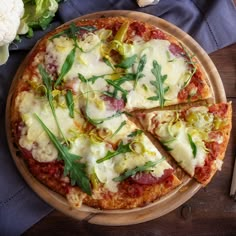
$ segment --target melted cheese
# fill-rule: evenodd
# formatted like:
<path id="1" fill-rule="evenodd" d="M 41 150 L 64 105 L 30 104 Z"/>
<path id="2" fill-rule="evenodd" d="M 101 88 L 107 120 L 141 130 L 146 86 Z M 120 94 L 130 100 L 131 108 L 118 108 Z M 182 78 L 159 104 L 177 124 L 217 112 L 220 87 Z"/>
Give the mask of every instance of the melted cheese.
<path id="1" fill-rule="evenodd" d="M 112 159 L 105 161 L 101 163 L 96 163 L 97 160 L 104 157 L 106 155 L 107 151 L 106 143 L 103 142 L 99 143 L 95 143 L 90 140 L 88 136 L 84 135 L 76 139 L 72 146 L 70 150 L 70 152 L 78 155 L 78 154 L 82 157 L 81 161 L 86 163 L 87 165 L 87 172 L 89 176 L 93 174 L 94 171 L 95 173 L 101 183 L 104 183 L 104 186 L 110 190 L 110 191 L 115 192 L 117 191 L 117 183 L 112 180 L 114 178 L 118 176 L 118 174 L 114 171 L 114 167 L 113 169 L 114 164 Z"/>
<path id="2" fill-rule="evenodd" d="M 46 98 L 44 97 L 39 97 L 29 92 L 23 92 L 18 95 L 17 100 L 18 107 L 24 122 L 26 126 L 23 132 L 24 132 L 19 141 L 20 145 L 28 150 L 32 150 L 32 154 L 34 159 L 41 162 L 49 162 L 56 159 L 58 154 L 56 149 L 52 144 L 49 138 L 36 118 L 34 114 L 37 114 L 49 129 L 57 136 L 59 136 L 59 132 L 52 114 L 51 109 Z M 59 123 L 64 135 L 69 138 L 71 137 L 70 129 L 76 129 L 72 118 L 69 117 L 68 108 L 57 107 L 55 110 Z"/>
<path id="3" fill-rule="evenodd" d="M 133 67 L 126 71 L 131 73 L 137 70 L 140 59 L 143 55 L 146 55 L 147 61 L 142 72 L 144 76 L 140 78 L 134 90 L 134 81 L 128 81 L 122 84 L 122 88 L 128 91 L 126 109 L 141 108 L 151 108 L 160 105 L 158 100 L 153 101 L 148 98 L 158 95 L 156 89 L 151 83 L 157 80 L 156 79 L 152 72 L 153 66 L 153 61 L 156 60 L 161 67 L 161 75 L 167 75 L 167 78 L 162 85 L 167 89 L 164 95 L 165 105 L 177 103 L 177 95 L 189 77 L 189 70 L 188 65 L 184 58 L 180 56 L 175 56 L 169 51 L 170 42 L 166 40 L 161 40 L 155 39 L 145 42 L 135 37 L 133 45 L 122 43 L 126 58 L 137 54 L 137 60 Z M 114 73 L 113 69 L 105 63 L 102 58 L 103 56 L 101 50 L 103 46 L 103 42 L 96 33 L 87 33 L 78 43 L 83 50 L 76 49 L 75 60 L 72 67 L 63 80 L 70 80 L 78 77 L 78 73 L 82 74 L 85 78 L 89 78 L 93 76 L 101 76 Z M 60 37 L 49 41 L 47 47 L 46 64 L 56 64 L 57 72 L 59 74 L 67 56 L 73 48 L 74 43 L 73 40 L 65 37 Z M 107 84 L 104 77 L 92 83 L 89 83 L 90 88 L 95 91 L 103 91 L 107 89 Z M 120 97 L 121 93 L 119 90 L 118 94 Z"/>
<path id="4" fill-rule="evenodd" d="M 156 91 L 155 87 L 151 85 L 150 81 L 155 81 L 156 79 L 152 72 L 153 66 L 153 61 L 156 60 L 161 67 L 161 75 L 167 75 L 167 78 L 164 83 L 164 88 L 169 88 L 164 97 L 166 100 L 165 105 L 169 104 L 173 104 L 177 102 L 177 97 L 178 93 L 183 86 L 185 81 L 188 79 L 188 65 L 183 57 L 174 57 L 169 50 L 170 45 L 169 41 L 163 40 L 151 40 L 148 42 L 143 42 L 136 44 L 134 43 L 133 47 L 127 47 L 126 54 L 127 52 L 127 56 L 131 56 L 137 53 L 139 60 L 143 54 L 147 56 L 147 61 L 143 71 L 144 76 L 141 79 L 140 78 L 135 90 L 130 91 L 127 98 L 128 100 L 126 107 L 129 109 L 136 108 L 151 108 L 159 105 L 159 101 L 152 101 L 148 99 L 149 97 L 156 96 Z M 135 70 L 137 70 L 138 62 L 135 65 Z M 128 84 L 124 87 L 128 90 Z"/>
<path id="5" fill-rule="evenodd" d="M 122 140 L 124 144 L 130 141 L 129 134 L 138 128 L 123 115 L 112 117 L 117 111 L 109 105 L 102 97 L 104 91 L 112 92 L 113 87 L 108 85 L 105 79 L 115 80 L 120 78 L 119 75 L 108 75 L 116 72 L 104 62 L 102 53 L 103 37 L 109 37 L 110 31 L 99 31 L 100 33 L 90 33 L 86 34 L 77 42 L 80 49 L 76 47 L 75 59 L 71 68 L 64 78 L 66 88 L 71 88 L 76 95 L 74 101 L 76 110 L 80 108 L 86 111 L 86 115 L 93 120 L 98 121 L 97 128 L 108 128 L 112 135 L 118 130 L 122 123 L 125 123 L 118 133 L 105 139 L 106 142 L 96 142 L 87 134 L 81 134 L 81 129 L 77 127 L 83 127 L 84 121 L 78 113 L 74 120 L 70 117 L 64 98 L 59 97 L 60 102 L 60 106 L 56 106 L 55 111 L 62 131 L 66 138 L 70 140 L 70 152 L 82 157 L 81 162 L 86 163 L 86 170 L 89 177 L 95 173 L 99 181 L 110 191 L 116 192 L 118 184 L 113 179 L 121 175 L 126 171 L 144 165 L 149 161 L 158 162 L 155 166 L 150 169 L 151 173 L 158 178 L 164 174 L 164 169 L 173 169 L 159 152 L 149 139 L 143 134 L 139 135 L 133 139 L 143 145 L 143 150 L 141 154 L 133 151 L 120 154 L 100 163 L 95 162 L 106 155 L 108 150 L 114 151 L 112 147 L 109 143 L 116 143 Z M 147 58 L 147 62 L 142 72 L 143 77 L 139 79 L 136 87 L 134 89 L 134 81 L 127 81 L 122 84 L 122 88 L 128 91 L 126 109 L 141 108 L 149 108 L 158 106 L 160 101 L 152 101 L 147 98 L 156 96 L 156 89 L 152 84 L 156 79 L 152 72 L 153 66 L 153 61 L 156 60 L 161 67 L 161 75 L 167 75 L 167 79 L 164 82 L 164 86 L 169 88 L 165 94 L 166 104 L 171 104 L 177 101 L 177 96 L 186 79 L 186 73 L 188 70 L 188 66 L 183 57 L 176 57 L 169 52 L 170 43 L 165 40 L 151 40 L 147 43 L 136 36 L 133 44 L 122 44 L 126 58 L 137 54 L 137 60 L 132 68 L 127 69 L 126 73 L 133 73 L 137 71 L 139 60 L 145 54 Z M 39 123 L 35 118 L 34 113 L 36 113 L 56 137 L 60 136 L 59 132 L 46 97 L 38 97 L 29 92 L 23 92 L 17 98 L 19 109 L 25 123 L 20 140 L 20 145 L 25 148 L 32 151 L 33 158 L 41 162 L 50 162 L 57 158 L 58 153 Z M 48 41 L 45 58 L 45 67 L 52 65 L 54 66 L 58 75 L 60 75 L 63 65 L 67 57 L 74 48 L 74 41 L 66 37 L 62 36 Z M 186 153 L 183 165 L 195 167 L 194 166 L 202 164 L 202 158 L 204 150 L 199 145 L 197 155 L 194 161 L 190 161 L 192 157 L 192 150 L 187 141 L 184 127 L 177 137 L 175 143 L 170 144 L 177 154 L 177 160 L 181 158 L 181 154 Z M 91 82 L 83 83 L 78 78 L 78 73 L 82 74 L 86 80 L 96 75 L 96 79 Z M 166 138 L 168 137 L 164 127 L 156 132 Z M 194 142 L 200 143 L 198 136 L 193 136 Z M 117 97 L 121 96 L 120 90 Z"/>
<path id="6" fill-rule="evenodd" d="M 98 36 L 89 32 L 83 40 L 78 42 L 79 46 L 81 47 L 83 51 L 77 48 L 75 55 L 75 59 L 72 67 L 66 75 L 64 79 L 65 80 L 76 78 L 78 77 L 78 73 L 82 74 L 84 77 L 88 78 L 94 75 L 94 74 L 99 75 L 107 74 L 112 73 L 113 70 L 107 65 L 103 62 L 99 46 L 101 42 Z M 67 37 L 60 37 L 49 41 L 47 45 L 46 52 L 48 55 L 46 58 L 46 64 L 50 64 L 52 60 L 57 69 L 58 74 L 60 74 L 61 70 L 66 58 L 74 47 L 74 43 L 72 39 L 68 39 Z"/>
<path id="7" fill-rule="evenodd" d="M 117 191 L 118 182 L 113 181 L 114 178 L 119 176 L 128 170 L 132 170 L 138 166 L 144 165 L 148 161 L 159 161 L 156 166 L 150 169 L 153 175 L 160 178 L 163 174 L 165 169 L 173 169 L 162 157 L 155 147 L 146 136 L 142 134 L 138 140 L 142 143 L 146 149 L 144 153 L 138 154 L 133 152 L 129 152 L 117 155 L 110 159 L 99 163 L 95 162 L 99 159 L 104 157 L 107 153 L 109 149 L 106 143 L 102 142 L 100 143 L 91 141 L 91 139 L 86 135 L 77 138 L 71 147 L 70 152 L 81 156 L 82 160 L 81 161 L 87 163 L 87 174 L 92 175 L 94 171 L 97 177 L 102 184 L 109 190 L 113 192 Z M 110 151 L 115 151 L 110 148 Z"/>
<path id="8" fill-rule="evenodd" d="M 176 120 L 173 124 L 172 122 L 176 117 L 176 111 L 160 111 L 155 114 L 157 114 L 156 119 L 159 121 L 160 125 L 156 126 L 155 133 L 163 144 L 168 147 L 169 151 L 174 158 L 183 169 L 184 169 L 192 176 L 194 175 L 195 167 L 199 166 L 203 166 L 206 156 L 206 149 L 200 133 L 198 131 L 187 126 L 185 122 L 181 120 Z M 193 151 L 187 134 L 191 134 L 192 140 L 196 146 L 196 154 L 194 157 Z"/>
<path id="9" fill-rule="evenodd" d="M 153 168 L 150 168 L 152 175 L 156 176 L 157 178 L 161 177 L 164 173 L 165 168 L 166 169 L 172 169 L 172 168 L 168 163 L 162 156 L 160 153 L 147 137 L 143 134 L 141 134 L 138 139 L 137 141 L 138 141 L 143 145 L 144 149 L 145 149 L 143 153 L 139 154 L 132 152 L 130 152 L 123 154 L 118 155 L 114 161 L 115 161 L 115 170 L 120 174 L 127 170 L 136 168 L 137 166 L 141 166 L 145 164 L 148 161 L 158 162 L 157 163 Z"/>

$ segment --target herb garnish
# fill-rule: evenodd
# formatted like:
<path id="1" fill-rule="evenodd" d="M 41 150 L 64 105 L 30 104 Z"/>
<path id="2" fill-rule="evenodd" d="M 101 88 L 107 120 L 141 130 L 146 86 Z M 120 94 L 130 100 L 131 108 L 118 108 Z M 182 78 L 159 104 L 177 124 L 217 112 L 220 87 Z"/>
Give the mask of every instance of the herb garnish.
<path id="1" fill-rule="evenodd" d="M 193 141 L 191 135 L 187 134 L 190 145 L 192 149 L 192 153 L 195 159 L 197 153 L 197 149 L 196 145 Z"/>
<path id="2" fill-rule="evenodd" d="M 138 80 L 144 76 L 144 74 L 142 74 L 142 72 L 147 61 L 147 58 L 145 53 L 141 58 L 138 65 L 136 73 L 135 78 L 134 88 L 136 88 L 136 87 Z"/>
<path id="3" fill-rule="evenodd" d="M 137 173 L 140 172 L 147 171 L 151 168 L 156 166 L 156 165 L 161 162 L 165 159 L 164 157 L 159 160 L 155 162 L 151 161 L 147 161 L 144 165 L 140 166 L 138 166 L 135 168 L 134 169 L 125 171 L 123 174 L 117 177 L 113 178 L 113 181 L 118 182 L 120 182 L 126 179 L 131 176 L 133 176 Z"/>
<path id="4" fill-rule="evenodd" d="M 156 94 L 158 95 L 151 97 L 149 97 L 148 100 L 152 100 L 155 101 L 159 100 L 160 106 L 163 107 L 165 101 L 164 94 L 168 91 L 169 87 L 164 88 L 163 83 L 164 85 L 165 80 L 167 79 L 167 75 L 162 75 L 161 72 L 161 67 L 155 59 L 153 62 L 153 69 L 151 70 L 156 79 L 155 81 L 150 81 L 150 84 L 154 86 L 156 89 Z"/>
<path id="5" fill-rule="evenodd" d="M 167 144 L 163 143 L 162 144 L 162 145 L 165 150 L 171 152 L 169 151 L 173 151 L 173 148 L 170 148 Z"/>
<path id="6" fill-rule="evenodd" d="M 114 87 L 114 89 L 113 93 L 107 92 L 105 92 L 106 95 L 111 96 L 117 98 L 117 93 L 119 90 L 122 94 L 122 98 L 124 99 L 125 102 L 127 100 L 126 97 L 128 93 L 128 91 L 124 89 L 120 86 L 119 80 L 114 81 L 109 79 L 104 80 L 110 85 Z"/>
<path id="7" fill-rule="evenodd" d="M 94 83 L 97 79 L 102 78 L 106 76 L 112 75 L 121 74 L 121 77 L 115 80 L 107 79 L 104 80 L 110 85 L 115 89 L 112 92 L 108 91 L 104 91 L 103 94 L 104 94 L 111 97 L 118 98 L 118 91 L 120 91 L 125 102 L 127 98 L 128 91 L 122 88 L 121 85 L 126 82 L 129 81 L 134 81 L 135 85 L 133 86 L 135 87 L 139 79 L 143 77 L 144 76 L 142 72 L 146 63 L 146 54 L 144 54 L 141 58 L 138 65 L 137 70 L 135 73 L 117 73 L 107 74 L 96 76 L 95 75 L 90 77 L 91 78 L 86 79 L 82 74 L 78 73 L 78 77 L 81 81 L 85 83 L 90 82 Z M 133 65 L 136 59 L 137 55 L 136 54 L 132 56 L 127 58 L 119 64 L 115 65 L 115 67 L 119 67 L 122 68 L 127 69 Z"/>
<path id="8" fill-rule="evenodd" d="M 72 90 L 68 90 L 65 96 L 66 100 L 66 103 L 69 110 L 69 114 L 71 118 L 74 118 L 74 104 L 73 95 L 71 91 Z"/>
<path id="9" fill-rule="evenodd" d="M 142 130 L 138 130 L 138 129 L 134 131 L 129 134 L 128 137 L 136 137 L 136 136 L 141 134 L 144 132 Z"/>
<path id="10" fill-rule="evenodd" d="M 55 85 L 55 87 L 59 85 L 64 77 L 69 71 L 71 69 L 75 59 L 76 47 L 77 49 L 76 45 L 70 52 L 67 56 L 62 66 L 59 76 L 56 81 L 54 87 Z"/>
<path id="11" fill-rule="evenodd" d="M 123 121 L 123 123 L 122 121 L 120 125 L 112 135 L 110 138 L 114 137 L 123 127 L 124 126 L 126 125 L 126 121 Z"/>
<path id="12" fill-rule="evenodd" d="M 134 64 L 137 57 L 137 54 L 134 55 L 130 57 L 125 58 L 121 63 L 115 65 L 115 67 L 121 68 L 123 69 L 127 69 L 133 66 L 133 64 Z"/>
<path id="13" fill-rule="evenodd" d="M 38 67 L 40 74 L 42 78 L 44 84 L 46 88 L 46 96 L 48 100 L 52 113 L 58 129 L 63 138 L 64 138 L 65 142 L 67 142 L 67 140 L 64 135 L 60 127 L 56 114 L 53 102 L 52 89 L 52 81 L 49 75 L 46 71 L 41 64 Z"/>
<path id="14" fill-rule="evenodd" d="M 112 63 L 108 58 L 104 57 L 101 59 L 103 59 L 104 63 L 114 70 L 115 69 Z"/>
<path id="15" fill-rule="evenodd" d="M 51 37 L 50 40 L 55 39 L 53 38 L 57 38 L 63 35 L 67 35 L 70 38 L 74 37 L 74 35 L 78 35 L 82 29 L 83 30 L 86 31 L 91 32 L 96 30 L 96 28 L 92 26 L 76 26 L 74 22 L 72 23 L 71 23 L 68 29 L 64 30 L 57 34 Z M 73 31 L 73 35 L 72 33 Z"/>
<path id="16" fill-rule="evenodd" d="M 170 147 L 169 148 L 168 143 L 174 142 L 172 141 L 175 141 L 175 138 L 172 138 L 172 139 L 164 141 L 165 140 L 161 140 L 161 143 L 163 147 L 166 151 L 170 151 L 169 152 L 173 150 L 174 149 Z"/>
<path id="17" fill-rule="evenodd" d="M 92 76 L 87 79 L 82 74 L 78 73 L 78 77 L 81 81 L 85 83 L 89 82 L 93 82 L 91 83 L 94 84 L 96 80 L 100 78 L 104 78 L 106 76 L 119 74 L 121 73 L 113 73 L 109 74 L 97 75 L 98 76 L 94 75 Z"/>
<path id="18" fill-rule="evenodd" d="M 131 143 L 123 144 L 123 141 L 121 141 L 118 146 L 117 150 L 112 152 L 110 151 L 108 151 L 106 155 L 102 158 L 97 160 L 97 161 L 95 162 L 100 163 L 107 160 L 111 159 L 111 158 L 120 154 L 121 154 L 125 153 L 130 152 L 132 151 L 129 146 L 130 144 Z"/>
<path id="19" fill-rule="evenodd" d="M 86 174 L 86 164 L 78 162 L 82 157 L 79 156 L 71 153 L 70 154 L 68 148 L 60 143 L 56 136 L 51 132 L 39 117 L 35 114 L 36 117 L 39 122 L 44 130 L 47 134 L 51 141 L 54 145 L 57 150 L 58 150 L 59 156 L 64 162 L 65 166 L 64 167 L 64 176 L 65 176 L 69 175 L 71 179 L 71 185 L 73 185 L 77 184 L 83 191 L 89 195 L 91 195 L 91 188 L 89 179 Z"/>
<path id="20" fill-rule="evenodd" d="M 103 118 L 99 118 L 95 119 L 91 118 L 87 113 L 87 109 L 86 107 L 85 114 L 86 118 L 89 122 L 90 123 L 96 126 L 97 125 L 103 123 L 104 121 L 112 119 L 112 118 L 120 116 L 122 113 L 121 111 L 118 111 L 114 114 L 108 117 Z"/>
<path id="21" fill-rule="evenodd" d="M 79 47 L 78 43 L 77 42 L 77 35 L 81 29 L 89 31 L 92 31 L 96 29 L 97 28 L 89 27 L 78 27 L 73 23 L 71 23 L 69 27 L 70 28 L 66 30 L 61 32 L 59 36 L 59 34 L 54 36 L 54 39 L 57 35 L 58 37 L 60 36 L 64 34 L 65 34 L 70 38 L 72 38 L 74 42 L 74 46 L 73 48 L 67 56 L 63 64 L 58 78 L 55 83 L 55 87 L 59 85 L 64 77 L 69 71 L 74 63 L 76 51 L 77 48 L 81 51 L 83 52 L 83 49 Z"/>

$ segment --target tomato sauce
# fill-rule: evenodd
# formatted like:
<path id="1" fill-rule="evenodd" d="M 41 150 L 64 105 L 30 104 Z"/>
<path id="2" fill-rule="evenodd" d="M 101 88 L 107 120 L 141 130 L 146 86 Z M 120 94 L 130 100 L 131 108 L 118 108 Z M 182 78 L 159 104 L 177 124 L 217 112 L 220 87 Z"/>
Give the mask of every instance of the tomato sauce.
<path id="1" fill-rule="evenodd" d="M 154 176 L 150 173 L 144 172 L 137 173 L 135 176 L 130 177 L 119 184 L 119 191 L 120 191 L 125 195 L 129 196 L 130 197 L 137 197 L 141 196 L 147 187 L 151 185 L 162 184 L 163 184 L 165 188 L 167 188 L 171 187 L 174 179 L 173 173 L 173 169 L 166 169 L 161 177 L 158 178 Z"/>
<path id="2" fill-rule="evenodd" d="M 200 167 L 196 167 L 195 170 L 195 174 L 198 180 L 203 182 L 208 180 L 211 174 L 212 166 L 213 161 L 215 161 L 219 155 L 220 153 L 220 145 L 216 142 L 209 142 L 205 144 L 207 149 L 209 149 L 209 152 L 204 164 L 204 166 Z"/>
<path id="3" fill-rule="evenodd" d="M 63 177 L 64 167 L 63 161 L 55 161 L 48 163 L 39 162 L 33 159 L 32 152 L 24 148 L 20 148 L 23 157 L 26 161 L 30 171 L 35 177 L 55 191 L 63 195 L 67 194 L 71 185 L 69 183 L 65 182 Z"/>
<path id="4" fill-rule="evenodd" d="M 217 105 L 218 106 L 214 105 L 210 106 L 209 108 L 209 112 L 214 114 L 221 118 L 225 118 L 227 115 L 228 108 L 228 104 L 226 103 L 221 103 Z"/>

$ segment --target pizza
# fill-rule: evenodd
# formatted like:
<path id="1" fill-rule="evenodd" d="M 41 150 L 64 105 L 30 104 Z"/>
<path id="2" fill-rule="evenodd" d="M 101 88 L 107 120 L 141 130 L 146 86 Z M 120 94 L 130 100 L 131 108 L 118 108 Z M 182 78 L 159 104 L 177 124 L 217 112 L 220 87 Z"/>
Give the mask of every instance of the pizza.
<path id="1" fill-rule="evenodd" d="M 179 165 L 192 177 L 205 186 L 211 179 L 217 169 L 221 169 L 226 148 L 229 138 L 229 132 L 231 128 L 231 118 L 232 112 L 230 103 L 217 103 L 219 104 L 203 105 L 194 105 L 190 107 L 183 107 L 179 109 L 170 109 L 139 114 L 139 119 L 144 129 L 153 134 L 162 144 L 166 151 L 168 151 Z"/>
<path id="2" fill-rule="evenodd" d="M 155 201 L 171 192 L 183 183 L 186 173 L 201 183 L 206 184 L 214 174 L 224 156 L 231 126 L 231 103 L 196 107 L 194 102 L 204 102 L 213 97 L 212 90 L 202 67 L 193 54 L 181 43 L 171 35 L 150 24 L 129 18 L 121 17 L 107 17 L 103 18 L 78 20 L 54 30 L 41 39 L 30 54 L 15 85 L 10 108 L 10 119 L 13 141 L 32 175 L 43 184 L 66 198 L 71 206 L 78 208 L 83 204 L 100 209 L 128 209 L 142 207 Z M 151 140 L 147 131 L 168 147 L 167 152 L 160 148 Z M 172 148 L 185 131 L 185 146 Z M 180 104 L 181 110 L 170 110 Z M 182 147 L 183 159 L 178 155 Z M 188 104 L 189 108 L 185 109 L 183 104 Z M 169 142 L 173 135 L 175 141 Z M 169 133 L 165 132 L 166 126 Z"/>

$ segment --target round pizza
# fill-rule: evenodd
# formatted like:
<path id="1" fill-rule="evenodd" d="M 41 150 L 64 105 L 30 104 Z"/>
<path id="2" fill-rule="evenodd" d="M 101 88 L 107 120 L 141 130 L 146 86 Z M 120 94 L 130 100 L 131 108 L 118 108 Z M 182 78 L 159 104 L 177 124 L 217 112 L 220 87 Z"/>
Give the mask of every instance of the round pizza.
<path id="1" fill-rule="evenodd" d="M 134 19 L 123 17 L 106 17 L 104 18 L 78 20 L 54 30 L 43 38 L 32 51 L 22 72 L 16 82 L 10 108 L 11 112 L 10 119 L 13 140 L 20 152 L 20 158 L 24 159 L 29 170 L 35 178 L 56 192 L 66 197 L 71 206 L 79 208 L 83 204 L 100 209 L 130 209 L 144 206 L 171 192 L 183 183 L 184 177 L 193 178 L 204 185 L 210 181 L 216 170 L 220 169 L 228 141 L 231 127 L 231 103 L 209 104 L 206 100 L 214 96 L 203 69 L 198 61 L 185 45 L 181 44 L 176 38 L 152 25 Z"/>

